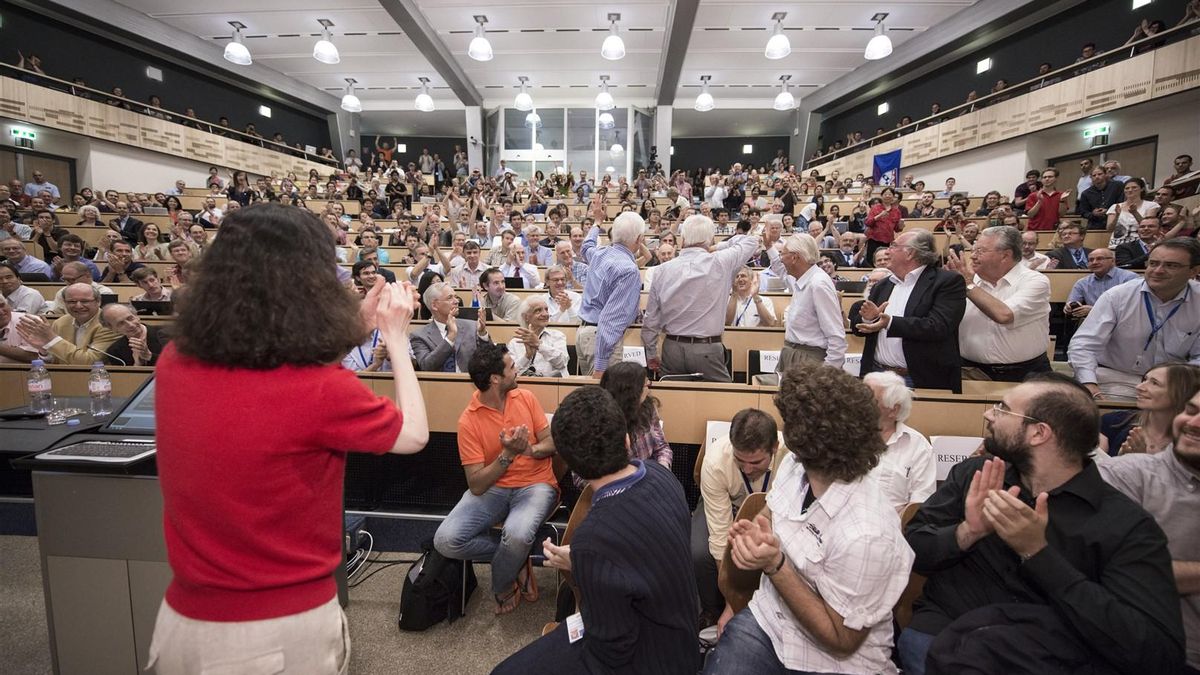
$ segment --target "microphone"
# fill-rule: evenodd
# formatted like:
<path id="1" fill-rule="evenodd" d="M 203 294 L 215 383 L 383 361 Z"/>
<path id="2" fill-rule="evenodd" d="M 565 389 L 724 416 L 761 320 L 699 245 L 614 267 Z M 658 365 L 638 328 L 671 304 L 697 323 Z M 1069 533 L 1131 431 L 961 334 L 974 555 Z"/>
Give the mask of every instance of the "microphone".
<path id="1" fill-rule="evenodd" d="M 126 366 L 130 365 L 122 359 L 110 353 L 95 347 L 88 347 L 92 350 L 98 352 L 107 356 L 115 360 L 120 362 L 122 366 Z"/>

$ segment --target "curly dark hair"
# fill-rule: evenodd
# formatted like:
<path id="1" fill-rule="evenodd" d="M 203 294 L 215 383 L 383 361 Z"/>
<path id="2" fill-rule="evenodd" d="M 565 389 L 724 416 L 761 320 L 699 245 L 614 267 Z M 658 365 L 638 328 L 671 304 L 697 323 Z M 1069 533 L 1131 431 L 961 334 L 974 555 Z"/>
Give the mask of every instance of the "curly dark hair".
<path id="1" fill-rule="evenodd" d="M 335 363 L 366 338 L 367 330 L 359 315 L 359 302 L 337 281 L 334 243 L 329 230 L 312 214 L 297 208 L 275 204 L 259 204 L 234 211 L 222 220 L 220 237 L 215 238 L 210 250 L 198 261 L 198 273 L 176 304 L 178 312 L 175 343 L 180 352 L 211 363 L 251 369 L 270 369 L 285 365 L 314 365 Z M 297 273 L 297 264 L 305 265 L 304 273 Z"/>
<path id="2" fill-rule="evenodd" d="M 557 450 L 571 470 L 586 480 L 593 480 L 619 471 L 629 464 L 628 452 L 625 445 L 625 435 L 622 423 L 623 415 L 616 400 L 601 386 L 587 385 L 572 391 L 559 405 L 551 421 L 551 433 Z"/>
<path id="3" fill-rule="evenodd" d="M 818 472 L 830 480 L 854 481 L 869 473 L 877 464 L 886 447 L 879 434 L 880 423 L 878 407 L 871 390 L 859 380 L 840 369 L 818 364 L 798 364 L 790 367 L 782 374 L 779 390 L 773 401 L 783 420 L 783 435 L 788 448 L 807 470 Z"/>
<path id="4" fill-rule="evenodd" d="M 482 343 L 477 345 L 468 365 L 468 372 L 471 380 L 479 391 L 487 391 L 491 385 L 490 379 L 491 375 L 503 376 L 505 368 L 504 357 L 508 352 L 506 344 L 498 344 Z"/>
<path id="5" fill-rule="evenodd" d="M 623 361 L 612 365 L 602 375 L 599 386 L 610 394 L 623 414 L 627 433 L 632 437 L 649 429 L 659 405 L 658 399 L 649 395 L 644 402 L 639 400 L 646 385 L 647 375 L 644 367 L 633 361 Z"/>

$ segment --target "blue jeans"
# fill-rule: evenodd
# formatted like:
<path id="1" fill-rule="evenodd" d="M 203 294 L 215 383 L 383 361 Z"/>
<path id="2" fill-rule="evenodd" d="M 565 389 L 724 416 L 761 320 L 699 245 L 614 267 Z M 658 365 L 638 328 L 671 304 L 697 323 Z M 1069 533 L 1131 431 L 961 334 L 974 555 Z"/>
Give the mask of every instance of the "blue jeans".
<path id="1" fill-rule="evenodd" d="M 901 633 L 897 641 L 897 652 L 905 675 L 924 675 L 926 668 L 926 660 L 928 651 L 933 641 L 936 636 L 917 631 L 906 627 Z"/>
<path id="2" fill-rule="evenodd" d="M 510 590 L 527 558 L 538 530 L 556 504 L 558 496 L 555 488 L 546 483 L 536 483 L 522 488 L 491 487 L 482 495 L 474 495 L 468 490 L 438 528 L 434 537 L 434 545 L 437 551 L 447 558 L 463 560 L 490 560 L 492 564 L 492 588 L 494 594 L 506 593 Z M 498 533 L 491 528 L 498 523 L 503 523 L 503 529 Z"/>
<path id="3" fill-rule="evenodd" d="M 708 657 L 703 673 L 709 675 L 752 673 L 756 675 L 820 675 L 812 672 L 787 669 L 777 657 L 771 640 L 760 627 L 750 609 L 744 609 L 735 615 L 726 625 L 718 644 Z"/>

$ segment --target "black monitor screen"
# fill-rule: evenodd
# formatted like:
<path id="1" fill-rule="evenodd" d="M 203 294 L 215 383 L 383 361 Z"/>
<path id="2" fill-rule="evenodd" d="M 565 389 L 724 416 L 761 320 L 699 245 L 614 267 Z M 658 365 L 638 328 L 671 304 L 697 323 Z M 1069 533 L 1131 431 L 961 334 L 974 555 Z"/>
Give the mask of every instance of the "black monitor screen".
<path id="1" fill-rule="evenodd" d="M 152 376 L 125 404 L 122 408 L 114 413 L 113 417 L 104 428 L 108 431 L 120 433 L 142 434 L 153 435 L 156 429 L 155 420 L 154 379 Z"/>

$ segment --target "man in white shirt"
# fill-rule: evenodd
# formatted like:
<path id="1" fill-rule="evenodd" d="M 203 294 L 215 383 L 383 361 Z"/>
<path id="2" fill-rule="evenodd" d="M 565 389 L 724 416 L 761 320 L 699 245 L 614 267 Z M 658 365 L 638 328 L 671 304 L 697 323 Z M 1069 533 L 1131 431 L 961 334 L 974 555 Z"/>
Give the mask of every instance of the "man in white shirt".
<path id="1" fill-rule="evenodd" d="M 579 324 L 579 310 L 582 299 L 582 295 L 567 289 L 566 272 L 561 266 L 554 265 L 547 269 L 544 286 L 547 291 L 545 298 L 549 312 L 549 322 L 558 323 Z"/>
<path id="2" fill-rule="evenodd" d="M 734 613 L 717 587 L 719 567 L 726 547 L 728 531 L 736 512 L 750 493 L 769 491 L 771 479 L 780 463 L 789 453 L 773 417 L 755 408 L 746 408 L 735 414 L 730 424 L 728 435 L 719 438 L 705 448 L 698 481 L 702 495 L 691 520 L 691 550 L 701 603 L 701 626 L 713 625 L 721 617 L 726 623 Z"/>
<path id="3" fill-rule="evenodd" d="M 770 270 L 777 277 L 783 280 L 793 295 L 787 312 L 785 340 L 778 364 L 778 372 L 783 373 L 791 364 L 804 361 L 819 362 L 837 368 L 842 368 L 847 347 L 845 333 L 846 329 L 839 298 L 831 278 L 816 265 L 820 257 L 815 239 L 806 234 L 796 234 L 785 239 L 782 252 L 775 248 L 773 237 L 778 236 L 776 228 L 766 228 L 764 243 L 770 262 Z M 770 219 L 781 218 L 776 215 L 769 215 Z"/>
<path id="4" fill-rule="evenodd" d="M 959 272 L 966 282 L 968 304 L 959 328 L 959 340 L 964 379 L 1022 382 L 1029 373 L 1051 371 L 1045 347 L 1048 340 L 1051 289 L 1048 276 L 1019 264 L 1021 257 L 1020 231 L 1010 226 L 997 226 L 983 230 L 968 259 L 949 251 L 946 269 Z"/>
<path id="5" fill-rule="evenodd" d="M 514 241 L 510 248 L 507 262 L 499 267 L 505 278 L 522 278 L 523 288 L 530 289 L 538 288 L 541 284 L 540 274 L 537 267 L 527 261 L 527 252 L 525 246 L 518 241 Z"/>
<path id="6" fill-rule="evenodd" d="M 730 382 L 731 376 L 726 365 L 721 337 L 724 331 L 728 295 L 735 273 L 760 246 L 760 238 L 741 234 L 731 238 L 723 249 L 710 253 L 709 248 L 714 244 L 714 223 L 706 216 L 692 215 L 682 224 L 680 237 L 683 249 L 675 259 L 660 266 L 651 285 L 641 335 L 649 367 L 666 375 L 700 373 L 705 381 Z M 661 333 L 666 333 L 660 362 L 658 338 Z"/>
<path id="7" fill-rule="evenodd" d="M 1077 380 L 1085 385 L 1096 398 L 1124 401 L 1136 401 L 1136 388 L 1145 372 L 1157 365 L 1173 361 L 1200 364 L 1200 283 L 1192 280 L 1200 271 L 1200 240 L 1176 237 L 1159 243 L 1150 254 L 1144 279 L 1118 285 L 1101 294 L 1071 340 L 1068 356 Z"/>
<path id="8" fill-rule="evenodd" d="M 464 264 L 453 272 L 447 280 L 456 288 L 463 289 L 474 289 L 480 286 L 480 276 L 489 268 L 481 261 L 482 253 L 479 243 L 470 239 L 463 244 L 463 256 Z"/>
<path id="9" fill-rule="evenodd" d="M 761 582 L 747 608 L 725 623 L 722 636 L 704 671 L 711 675 L 754 673 L 897 673 L 890 658 L 893 644 L 892 609 L 908 583 L 914 556 L 901 535 L 899 516 L 869 473 L 885 446 L 878 433 L 878 408 L 869 389 L 845 371 L 806 362 L 792 366 L 783 377 L 774 402 L 783 420 L 783 435 L 791 452 L 781 463 L 766 500 L 768 513 L 732 524 L 729 533 L 732 562 L 741 570 L 762 570 Z"/>
<path id="10" fill-rule="evenodd" d="M 913 397 L 912 392 L 897 374 L 890 372 L 874 372 L 863 376 L 863 382 L 872 390 L 880 411 L 880 435 L 887 448 L 871 473 L 896 511 L 900 514 L 909 503 L 923 503 L 936 489 L 936 460 L 930 443 L 921 433 L 905 424 L 911 412 Z"/>
<path id="11" fill-rule="evenodd" d="M 17 326 L 24 313 L 13 310 L 7 299 L 0 295 L 0 363 L 29 363 L 37 357 L 37 348 L 31 345 L 17 330 Z"/>
<path id="12" fill-rule="evenodd" d="M 1044 270 L 1050 261 L 1049 257 L 1044 254 L 1037 251 L 1038 241 L 1038 236 L 1037 232 L 1031 231 L 1021 232 L 1021 249 L 1022 253 L 1021 262 L 1027 267 L 1032 270 Z"/>
<path id="13" fill-rule="evenodd" d="M 164 194 L 171 196 L 180 196 L 185 194 L 186 182 L 182 180 L 176 180 L 173 187 L 168 189 Z"/>

